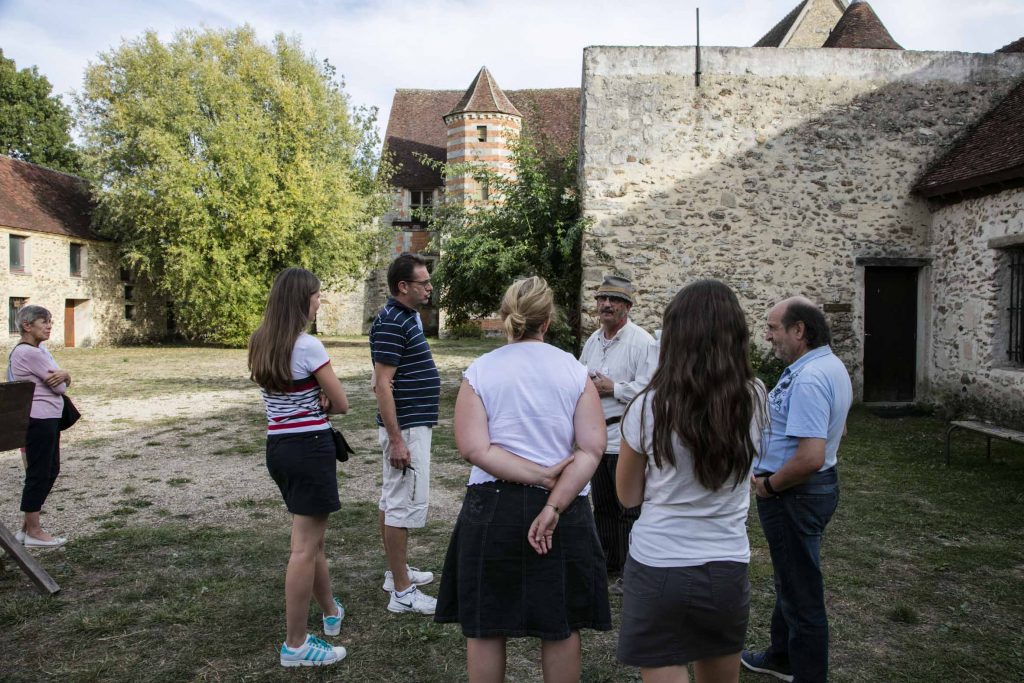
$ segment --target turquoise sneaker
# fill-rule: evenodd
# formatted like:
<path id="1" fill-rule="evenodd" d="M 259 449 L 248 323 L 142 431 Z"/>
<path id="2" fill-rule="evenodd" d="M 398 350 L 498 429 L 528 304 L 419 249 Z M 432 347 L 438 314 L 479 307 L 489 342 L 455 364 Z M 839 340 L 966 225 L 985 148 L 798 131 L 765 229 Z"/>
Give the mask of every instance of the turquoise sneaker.
<path id="1" fill-rule="evenodd" d="M 286 643 L 282 644 L 280 652 L 280 664 L 285 667 L 310 666 L 320 666 L 332 664 L 343 660 L 347 654 L 346 648 L 339 646 L 332 646 L 309 633 L 305 642 L 298 648 L 293 649 L 288 647 Z"/>
<path id="2" fill-rule="evenodd" d="M 333 616 L 323 615 L 323 620 L 324 632 L 326 636 L 335 636 L 339 635 L 341 627 L 341 623 L 345 615 L 345 611 L 342 605 L 338 599 L 334 597 L 334 602 L 337 609 L 337 614 Z"/>

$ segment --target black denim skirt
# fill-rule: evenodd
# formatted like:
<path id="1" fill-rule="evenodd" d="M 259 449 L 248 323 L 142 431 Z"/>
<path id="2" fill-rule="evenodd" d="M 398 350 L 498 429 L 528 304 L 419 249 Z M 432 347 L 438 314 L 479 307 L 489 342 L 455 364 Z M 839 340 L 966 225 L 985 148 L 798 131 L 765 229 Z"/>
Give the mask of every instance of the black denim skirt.
<path id="1" fill-rule="evenodd" d="M 329 429 L 313 432 L 268 436 L 266 448 L 266 462 L 269 473 L 279 488 L 288 510 L 293 514 L 311 516 L 331 513 L 340 509 L 336 469 L 335 446 Z"/>
<path id="2" fill-rule="evenodd" d="M 536 637 L 545 640 L 563 640 L 579 629 L 611 630 L 606 568 L 588 498 L 579 496 L 560 516 L 550 552 L 540 556 L 527 542 L 528 529 L 547 501 L 547 490 L 500 481 L 469 486 L 446 555 L 435 618 L 438 623 L 459 623 L 465 637 Z"/>

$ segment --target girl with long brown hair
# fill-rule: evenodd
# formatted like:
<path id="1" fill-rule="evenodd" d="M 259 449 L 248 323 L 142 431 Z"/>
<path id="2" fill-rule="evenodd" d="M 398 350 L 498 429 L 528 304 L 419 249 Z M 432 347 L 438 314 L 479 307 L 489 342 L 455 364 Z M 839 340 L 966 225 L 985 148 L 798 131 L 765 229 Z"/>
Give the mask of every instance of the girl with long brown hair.
<path id="1" fill-rule="evenodd" d="M 336 454 L 327 414 L 345 414 L 349 408 L 346 395 L 321 342 L 305 332 L 320 306 L 320 281 L 310 272 L 300 268 L 289 268 L 279 273 L 273 284 L 261 324 L 249 339 L 248 359 L 251 379 L 260 386 L 268 418 L 266 459 L 268 470 L 279 488 L 292 517 L 291 548 L 285 582 L 287 636 L 281 648 L 280 661 L 285 667 L 333 664 L 346 656 L 346 648 L 330 645 L 306 631 L 310 596 L 315 599 L 323 613 L 324 634 L 338 636 L 345 609 L 333 595 L 324 550 L 324 540 L 329 514 L 340 509 L 336 470 Z"/>
<path id="2" fill-rule="evenodd" d="M 749 502 L 748 480 L 765 419 L 765 388 L 754 375 L 749 360 L 749 330 L 735 294 L 721 282 L 703 279 L 681 289 L 665 310 L 658 367 L 648 387 L 628 407 L 621 423 L 623 436 L 617 473 L 617 491 L 623 506 L 644 505 L 633 530 L 624 577 L 624 598 L 617 656 L 623 663 L 641 667 L 644 683 L 688 681 L 686 665 L 693 661 L 697 683 L 737 681 L 749 610 L 749 546 L 745 527 Z"/>

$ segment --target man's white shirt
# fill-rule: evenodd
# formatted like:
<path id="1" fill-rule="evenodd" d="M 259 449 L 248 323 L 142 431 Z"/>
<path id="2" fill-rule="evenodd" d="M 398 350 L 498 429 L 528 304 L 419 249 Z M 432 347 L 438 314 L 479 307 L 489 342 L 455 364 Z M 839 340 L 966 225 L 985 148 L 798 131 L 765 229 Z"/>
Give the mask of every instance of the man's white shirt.
<path id="1" fill-rule="evenodd" d="M 611 378 L 614 383 L 613 395 L 601 397 L 602 408 L 606 419 L 622 415 L 628 402 L 647 386 L 655 368 L 652 358 L 657 361 L 656 343 L 651 335 L 630 320 L 610 340 L 603 339 L 604 330 L 600 327 L 589 337 L 582 350 L 580 360 L 591 372 L 596 371 Z M 607 427 L 607 453 L 618 453 L 620 446 L 620 425 L 616 423 Z"/>

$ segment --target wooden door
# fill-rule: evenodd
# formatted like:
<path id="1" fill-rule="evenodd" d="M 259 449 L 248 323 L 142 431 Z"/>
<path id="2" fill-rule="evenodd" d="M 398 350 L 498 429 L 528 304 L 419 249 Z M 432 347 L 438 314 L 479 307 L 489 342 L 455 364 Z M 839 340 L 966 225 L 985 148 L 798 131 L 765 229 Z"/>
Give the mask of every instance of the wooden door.
<path id="1" fill-rule="evenodd" d="M 864 402 L 910 402 L 914 400 L 916 384 L 918 267 L 866 267 L 865 272 L 864 332 Z"/>
<path id="2" fill-rule="evenodd" d="M 68 299 L 65 303 L 64 316 L 64 347 L 71 348 L 75 346 L 75 300 Z"/>

